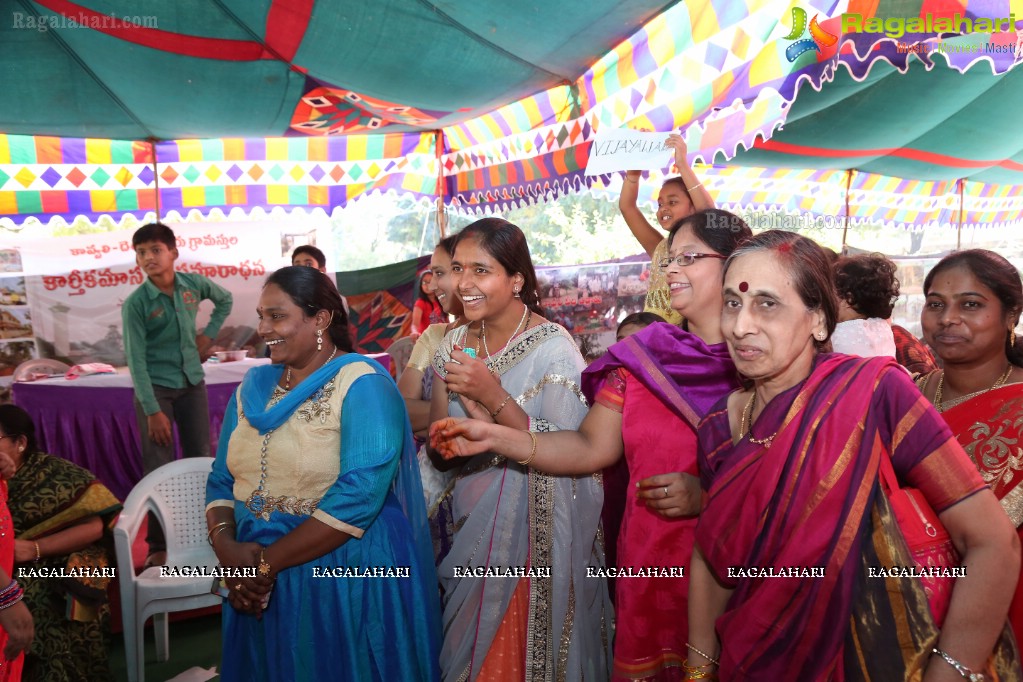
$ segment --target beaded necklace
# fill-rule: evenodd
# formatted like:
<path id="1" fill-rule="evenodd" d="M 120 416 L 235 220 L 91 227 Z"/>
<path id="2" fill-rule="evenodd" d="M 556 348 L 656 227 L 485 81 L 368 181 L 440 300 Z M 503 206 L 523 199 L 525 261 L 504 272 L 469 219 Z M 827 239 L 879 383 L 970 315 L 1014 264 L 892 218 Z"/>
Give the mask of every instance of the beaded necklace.
<path id="1" fill-rule="evenodd" d="M 743 410 L 740 423 L 740 440 L 747 435 L 750 442 L 758 445 L 762 445 L 768 450 L 777 434 L 777 431 L 764 439 L 757 439 L 752 436 L 752 419 L 747 432 L 747 420 L 752 414 L 753 407 L 756 399 L 756 393 L 754 388 L 750 399 Z"/>

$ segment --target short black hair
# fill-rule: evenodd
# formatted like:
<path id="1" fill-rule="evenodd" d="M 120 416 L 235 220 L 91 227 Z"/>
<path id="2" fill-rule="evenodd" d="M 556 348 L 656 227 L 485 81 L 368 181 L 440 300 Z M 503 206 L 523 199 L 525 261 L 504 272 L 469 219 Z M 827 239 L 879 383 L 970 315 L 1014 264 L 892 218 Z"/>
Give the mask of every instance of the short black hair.
<path id="1" fill-rule="evenodd" d="M 889 319 L 900 294 L 900 282 L 895 276 L 897 266 L 893 261 L 878 253 L 839 257 L 832 265 L 837 295 L 858 313 L 869 318 Z"/>
<path id="2" fill-rule="evenodd" d="M 24 436 L 27 442 L 26 449 L 28 453 L 34 453 L 37 449 L 34 424 L 29 414 L 22 408 L 13 404 L 0 405 L 0 425 L 5 435 L 13 438 Z"/>
<path id="3" fill-rule="evenodd" d="M 133 235 L 132 240 L 132 247 L 136 248 L 141 244 L 149 242 L 160 242 L 172 250 L 177 248 L 176 236 L 171 228 L 161 223 L 157 222 L 147 224 L 137 229 Z"/>
<path id="4" fill-rule="evenodd" d="M 295 248 L 291 255 L 292 263 L 296 257 L 303 254 L 307 254 L 313 258 L 317 263 L 319 268 L 326 268 L 326 258 L 324 253 L 316 247 L 311 245 L 303 245 Z"/>
<path id="5" fill-rule="evenodd" d="M 699 211 L 678 220 L 671 226 L 668 237 L 668 247 L 670 248 L 677 233 L 684 227 L 688 227 L 695 237 L 706 244 L 719 255 L 728 257 L 743 243 L 752 237 L 752 230 L 738 215 L 722 209 L 711 208 Z"/>
<path id="6" fill-rule="evenodd" d="M 641 311 L 632 313 L 625 317 L 619 324 L 616 331 L 616 334 L 620 332 L 622 328 L 629 325 L 633 325 L 645 328 L 650 325 L 659 322 L 665 322 L 664 318 L 655 313 L 647 311 Z"/>

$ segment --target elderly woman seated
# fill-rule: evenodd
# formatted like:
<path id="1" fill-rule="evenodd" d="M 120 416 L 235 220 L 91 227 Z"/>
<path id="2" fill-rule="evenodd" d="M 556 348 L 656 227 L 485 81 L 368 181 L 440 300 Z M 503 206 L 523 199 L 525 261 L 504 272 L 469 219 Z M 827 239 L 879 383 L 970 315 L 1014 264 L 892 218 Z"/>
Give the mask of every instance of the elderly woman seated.
<path id="1" fill-rule="evenodd" d="M 24 599 L 35 620 L 35 638 L 26 656 L 22 680 L 111 680 L 108 664 L 109 606 L 105 601 L 109 577 L 92 577 L 111 565 L 107 543 L 120 503 L 90 472 L 63 459 L 40 452 L 36 445 L 34 425 L 26 412 L 15 405 L 0 405 L 0 451 L 14 461 L 17 470 L 9 482 L 9 505 L 15 533 L 15 563 L 22 569 L 50 569 L 46 571 L 24 571 L 18 579 L 25 592 Z M 84 577 L 52 578 L 40 574 L 60 569 L 90 569 Z"/>

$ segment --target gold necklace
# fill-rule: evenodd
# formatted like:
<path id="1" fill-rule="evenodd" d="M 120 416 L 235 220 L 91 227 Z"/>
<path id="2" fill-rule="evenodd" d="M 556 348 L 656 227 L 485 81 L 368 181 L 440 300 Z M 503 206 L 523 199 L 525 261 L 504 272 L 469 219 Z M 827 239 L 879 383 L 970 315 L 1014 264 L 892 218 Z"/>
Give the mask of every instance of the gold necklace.
<path id="1" fill-rule="evenodd" d="M 480 336 L 482 339 L 483 348 L 487 356 L 488 364 L 496 364 L 507 352 L 510 345 L 519 332 L 519 328 L 527 321 L 531 313 L 528 306 L 524 306 L 524 311 L 523 315 L 512 334 L 509 338 L 500 355 L 496 358 L 492 357 L 486 342 L 485 329 L 485 321 L 481 321 L 481 327 Z"/>
<path id="2" fill-rule="evenodd" d="M 743 410 L 740 425 L 740 440 L 747 435 L 750 442 L 759 445 L 763 445 L 765 449 L 769 449 L 778 432 L 777 431 L 766 438 L 762 439 L 757 439 L 752 436 L 752 420 L 750 420 L 748 432 L 747 430 L 747 419 L 751 416 L 756 397 L 755 389 L 753 389 L 751 397 Z"/>
<path id="3" fill-rule="evenodd" d="M 292 377 L 292 370 L 290 365 L 287 370 L 285 379 L 284 390 L 290 390 L 290 386 Z M 338 348 L 335 346 L 328 358 L 324 361 L 323 365 L 327 364 L 336 356 Z"/>
<path id="4" fill-rule="evenodd" d="M 936 409 L 939 413 L 956 406 L 973 398 L 1001 387 L 1006 383 L 1013 369 L 1011 362 L 1006 370 L 994 383 L 990 388 L 984 389 L 944 402 L 942 400 L 943 388 L 944 370 L 942 370 L 939 379 L 938 385 L 935 392 L 934 403 Z"/>

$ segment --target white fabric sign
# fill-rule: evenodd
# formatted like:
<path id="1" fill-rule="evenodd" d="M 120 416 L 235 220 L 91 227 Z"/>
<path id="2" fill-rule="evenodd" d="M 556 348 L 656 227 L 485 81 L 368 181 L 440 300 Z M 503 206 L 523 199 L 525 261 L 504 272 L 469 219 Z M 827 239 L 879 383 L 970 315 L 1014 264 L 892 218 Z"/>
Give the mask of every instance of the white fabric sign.
<path id="1" fill-rule="evenodd" d="M 666 168 L 671 162 L 674 151 L 665 145 L 668 133 L 642 132 L 626 129 L 610 129 L 598 131 L 591 145 L 585 173 L 586 176 L 599 175 L 617 171 L 638 170 L 657 170 Z"/>

